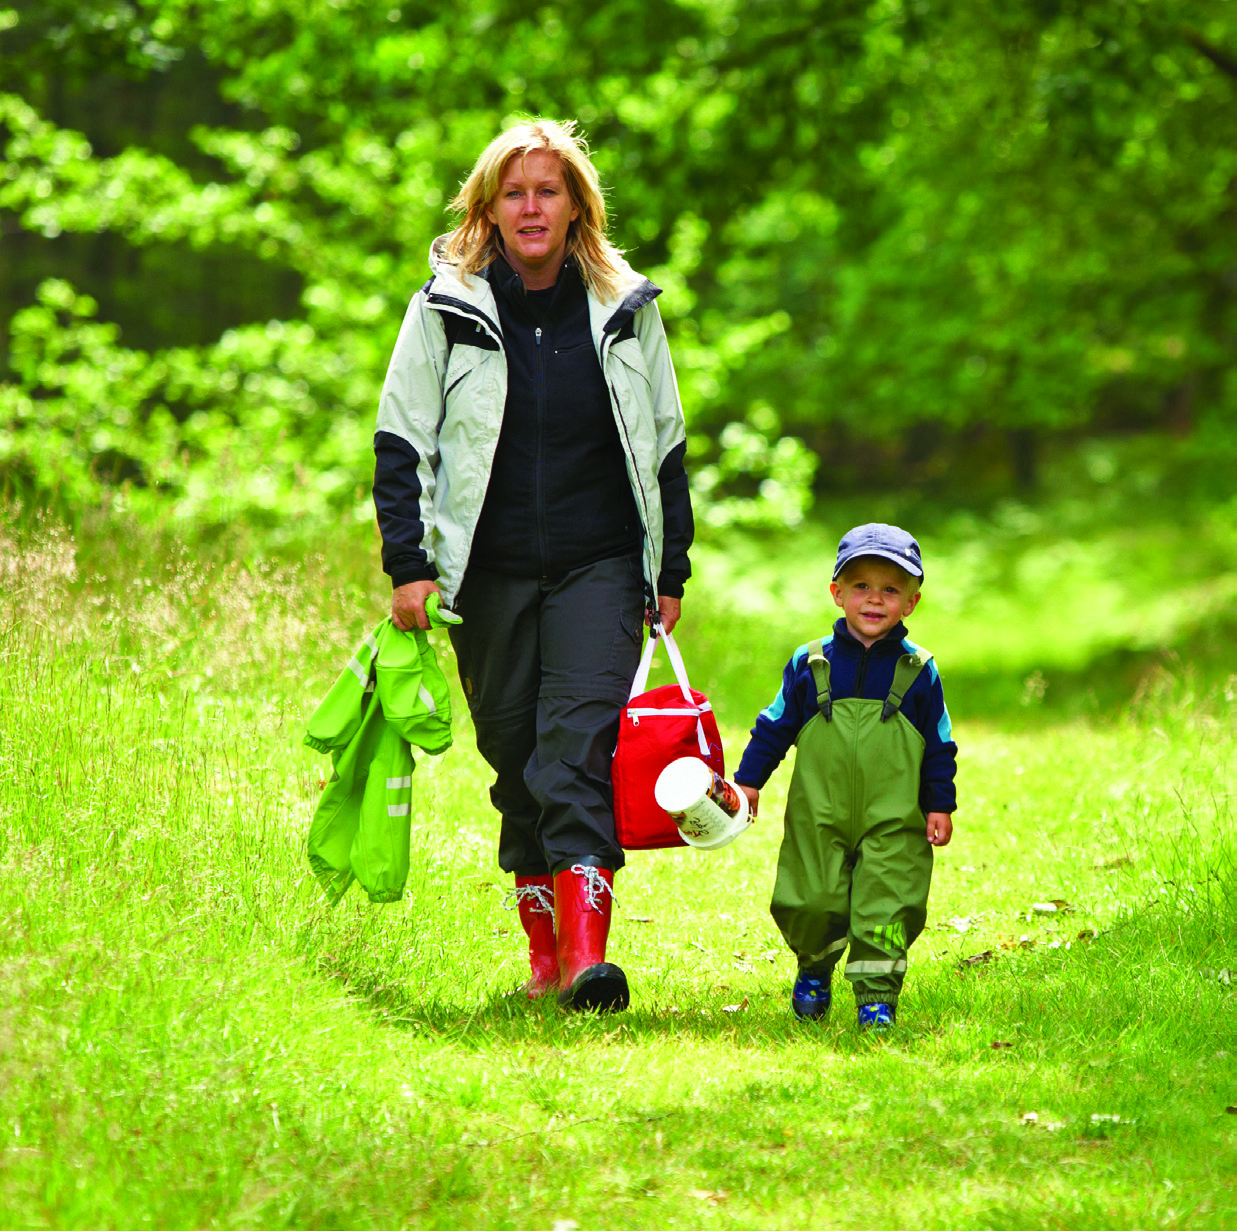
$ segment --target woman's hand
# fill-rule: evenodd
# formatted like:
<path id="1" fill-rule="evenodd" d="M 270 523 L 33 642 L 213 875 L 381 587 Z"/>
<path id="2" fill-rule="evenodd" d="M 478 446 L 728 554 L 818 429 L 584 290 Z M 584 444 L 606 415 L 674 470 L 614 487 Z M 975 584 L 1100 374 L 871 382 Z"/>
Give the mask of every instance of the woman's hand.
<path id="1" fill-rule="evenodd" d="M 663 632 L 670 633 L 681 617 L 681 599 L 664 596 L 658 596 L 658 612 L 660 616 Z M 646 613 L 646 624 L 652 624 L 651 616 Z"/>
<path id="2" fill-rule="evenodd" d="M 441 593 L 436 583 L 431 580 L 412 582 L 395 588 L 392 595 L 391 615 L 394 626 L 403 631 L 410 631 L 414 628 L 428 630 L 431 626 L 425 609 L 426 601 L 431 593 Z"/>

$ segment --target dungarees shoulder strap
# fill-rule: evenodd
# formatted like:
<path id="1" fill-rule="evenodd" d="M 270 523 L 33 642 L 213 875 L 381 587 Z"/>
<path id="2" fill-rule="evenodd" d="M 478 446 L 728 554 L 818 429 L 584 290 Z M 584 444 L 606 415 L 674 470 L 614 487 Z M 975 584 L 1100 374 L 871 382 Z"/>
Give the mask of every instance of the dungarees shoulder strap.
<path id="1" fill-rule="evenodd" d="M 896 665 L 893 683 L 889 694 L 884 703 L 881 715 L 881 722 L 887 722 L 899 711 L 906 693 L 924 668 L 933 657 L 932 652 L 920 647 L 913 653 L 902 655 Z"/>
<path id="2" fill-rule="evenodd" d="M 812 643 L 809 647 L 808 661 L 816 687 L 818 708 L 827 723 L 832 720 L 832 705 L 830 664 L 823 651 L 823 639 Z"/>

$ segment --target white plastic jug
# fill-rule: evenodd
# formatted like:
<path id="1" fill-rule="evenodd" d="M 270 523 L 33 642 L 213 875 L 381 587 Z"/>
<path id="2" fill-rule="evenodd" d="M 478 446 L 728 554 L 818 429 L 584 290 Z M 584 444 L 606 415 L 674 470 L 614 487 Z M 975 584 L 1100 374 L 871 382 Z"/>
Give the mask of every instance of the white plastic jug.
<path id="1" fill-rule="evenodd" d="M 732 783 L 718 775 L 703 761 L 694 757 L 682 757 L 671 762 L 659 775 L 654 792 L 657 804 L 672 816 L 685 842 L 701 850 L 716 850 L 730 843 L 750 825 L 749 803 L 745 794 Z"/>

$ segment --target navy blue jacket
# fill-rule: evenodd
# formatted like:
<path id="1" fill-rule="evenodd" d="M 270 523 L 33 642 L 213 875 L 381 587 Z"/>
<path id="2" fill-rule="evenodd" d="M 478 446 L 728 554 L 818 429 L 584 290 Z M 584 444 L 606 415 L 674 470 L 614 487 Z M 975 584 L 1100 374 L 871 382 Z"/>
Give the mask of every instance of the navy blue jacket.
<path id="1" fill-rule="evenodd" d="M 809 645 L 799 646 L 784 669 L 782 687 L 772 703 L 759 714 L 734 781 L 759 788 L 763 787 L 805 725 L 817 713 L 816 686 L 808 662 Z M 923 811 L 952 813 L 957 808 L 954 784 L 957 749 L 936 663 L 932 659 L 907 691 L 900 709 L 926 741 L 921 773 L 920 806 Z M 830 686 L 834 700 L 856 697 L 885 700 L 892 686 L 898 658 L 919 648 L 908 639 L 906 625 L 899 623 L 868 649 L 849 632 L 844 618 L 839 618 L 830 637 L 824 639 L 824 654 L 830 663 Z"/>

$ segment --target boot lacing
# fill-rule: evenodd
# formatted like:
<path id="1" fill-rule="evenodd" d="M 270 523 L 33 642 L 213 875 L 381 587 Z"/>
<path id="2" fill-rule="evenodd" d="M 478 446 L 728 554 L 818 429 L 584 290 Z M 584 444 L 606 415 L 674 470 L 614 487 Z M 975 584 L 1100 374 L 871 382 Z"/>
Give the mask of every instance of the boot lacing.
<path id="1" fill-rule="evenodd" d="M 552 890 L 544 886 L 533 884 L 517 887 L 506 895 L 502 904 L 506 910 L 516 910 L 522 901 L 531 901 L 531 913 L 542 913 L 554 915 L 554 900 Z"/>
<path id="2" fill-rule="evenodd" d="M 583 875 L 586 880 L 585 892 L 587 906 L 599 913 L 603 913 L 599 904 L 602 891 L 608 892 L 617 906 L 617 901 L 612 888 L 601 875 L 601 871 L 596 867 L 577 864 L 571 866 L 570 871 L 576 874 Z"/>

